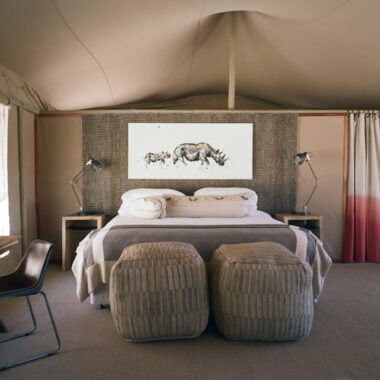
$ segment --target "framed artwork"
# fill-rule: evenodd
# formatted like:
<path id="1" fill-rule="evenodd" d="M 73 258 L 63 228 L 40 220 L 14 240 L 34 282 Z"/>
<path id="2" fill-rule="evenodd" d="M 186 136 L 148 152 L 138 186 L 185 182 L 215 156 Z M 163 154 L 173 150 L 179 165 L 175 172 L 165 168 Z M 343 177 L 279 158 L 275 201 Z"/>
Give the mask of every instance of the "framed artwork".
<path id="1" fill-rule="evenodd" d="M 253 123 L 128 123 L 128 179 L 252 179 L 253 157 Z"/>

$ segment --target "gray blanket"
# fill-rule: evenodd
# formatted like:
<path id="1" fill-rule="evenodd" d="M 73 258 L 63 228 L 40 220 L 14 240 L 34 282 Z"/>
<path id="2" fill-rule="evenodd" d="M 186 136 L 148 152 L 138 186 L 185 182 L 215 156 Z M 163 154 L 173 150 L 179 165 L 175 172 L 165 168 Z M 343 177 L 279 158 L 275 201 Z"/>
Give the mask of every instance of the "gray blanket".
<path id="1" fill-rule="evenodd" d="M 118 259 L 126 246 L 142 242 L 167 241 L 181 241 L 193 244 L 205 261 L 209 261 L 214 250 L 222 244 L 232 244 L 265 241 L 272 241 L 282 244 L 292 252 L 311 265 L 315 276 L 314 297 L 318 298 L 323 286 L 324 279 L 331 265 L 331 261 L 328 255 L 324 250 L 322 244 L 310 231 L 291 226 L 279 224 L 263 225 L 253 224 L 255 225 L 203 226 L 196 225 L 176 226 L 114 226 L 107 230 L 101 230 L 93 231 L 82 244 L 82 249 L 77 251 L 78 253 L 72 268 L 77 281 L 77 296 L 82 301 L 102 283 L 108 283 L 112 266 Z"/>

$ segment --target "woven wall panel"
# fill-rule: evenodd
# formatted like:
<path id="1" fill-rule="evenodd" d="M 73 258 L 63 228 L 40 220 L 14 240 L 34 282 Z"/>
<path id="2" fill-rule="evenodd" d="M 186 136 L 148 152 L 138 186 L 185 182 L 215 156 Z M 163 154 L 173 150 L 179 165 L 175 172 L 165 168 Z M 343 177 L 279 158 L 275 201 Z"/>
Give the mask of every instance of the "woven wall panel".
<path id="1" fill-rule="evenodd" d="M 259 209 L 272 213 L 277 212 L 285 212 L 294 210 L 296 199 L 296 168 L 291 157 L 296 153 L 298 116 L 293 113 L 218 113 L 170 113 L 148 112 L 144 113 L 87 114 L 83 116 L 82 129 L 83 163 L 87 161 L 90 156 L 103 162 L 105 166 L 104 170 L 94 173 L 86 169 L 83 178 L 83 200 L 86 211 L 100 211 L 110 214 L 115 213 L 119 207 L 121 194 L 129 189 L 141 187 L 170 187 L 191 194 L 199 188 L 209 186 L 236 186 L 252 188 L 259 194 Z M 253 180 L 128 180 L 128 122 L 177 122 L 188 123 L 192 122 L 253 123 Z"/>

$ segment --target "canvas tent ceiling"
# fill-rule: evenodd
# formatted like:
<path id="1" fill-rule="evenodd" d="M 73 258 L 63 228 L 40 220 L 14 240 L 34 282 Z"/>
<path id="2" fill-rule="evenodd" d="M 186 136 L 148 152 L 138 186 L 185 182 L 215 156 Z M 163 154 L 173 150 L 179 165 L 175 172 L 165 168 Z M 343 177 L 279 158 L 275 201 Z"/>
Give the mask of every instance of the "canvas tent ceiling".
<path id="1" fill-rule="evenodd" d="M 137 0 L 1 0 L 0 5 L 0 64 L 23 78 L 41 94 L 49 104 L 60 110 L 71 110 L 99 107 L 112 107 L 137 103 L 166 101 L 192 95 L 225 94 L 228 89 L 229 20 L 228 12 L 237 11 L 236 90 L 238 94 L 293 108 L 378 108 L 380 97 L 380 73 L 378 41 L 380 36 L 380 1 L 372 0 Z"/>

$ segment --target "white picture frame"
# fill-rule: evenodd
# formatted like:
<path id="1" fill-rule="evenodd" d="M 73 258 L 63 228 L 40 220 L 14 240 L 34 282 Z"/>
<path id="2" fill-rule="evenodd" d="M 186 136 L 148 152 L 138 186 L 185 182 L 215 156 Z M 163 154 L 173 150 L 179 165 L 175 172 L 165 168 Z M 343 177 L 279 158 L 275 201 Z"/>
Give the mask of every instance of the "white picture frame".
<path id="1" fill-rule="evenodd" d="M 128 179 L 253 179 L 253 123 L 128 123 Z"/>

